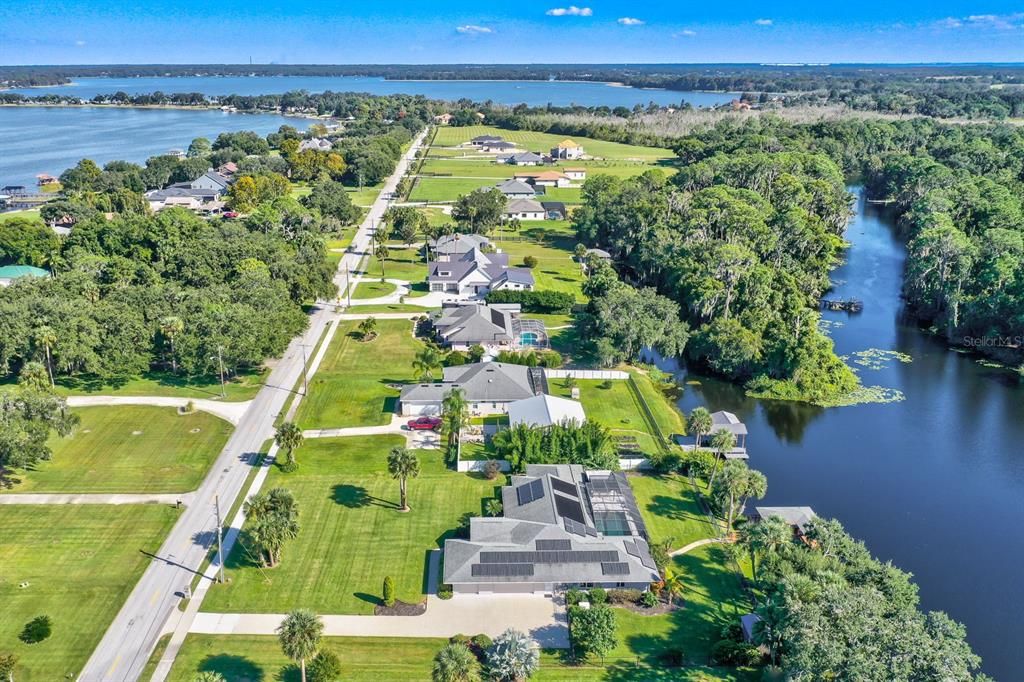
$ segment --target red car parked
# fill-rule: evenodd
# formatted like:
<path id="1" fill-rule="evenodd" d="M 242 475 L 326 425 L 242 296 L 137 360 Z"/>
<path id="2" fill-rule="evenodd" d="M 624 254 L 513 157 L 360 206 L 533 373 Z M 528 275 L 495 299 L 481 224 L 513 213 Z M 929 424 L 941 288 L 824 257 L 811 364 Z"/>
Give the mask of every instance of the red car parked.
<path id="1" fill-rule="evenodd" d="M 439 417 L 433 417 L 423 416 L 412 420 L 408 421 L 407 425 L 410 430 L 435 430 L 441 427 L 442 421 Z"/>

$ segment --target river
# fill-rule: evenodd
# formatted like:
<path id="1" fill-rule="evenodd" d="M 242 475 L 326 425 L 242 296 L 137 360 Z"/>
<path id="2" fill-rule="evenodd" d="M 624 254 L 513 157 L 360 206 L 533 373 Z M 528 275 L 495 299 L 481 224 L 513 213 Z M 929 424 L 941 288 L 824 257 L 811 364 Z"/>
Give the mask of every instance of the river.
<path id="1" fill-rule="evenodd" d="M 885 211 L 865 202 L 857 187 L 856 214 L 846 232 L 851 245 L 846 263 L 833 272 L 834 297 L 862 299 L 865 310 L 859 314 L 824 312 L 838 353 L 846 355 L 873 348 L 898 351 L 912 357 L 908 364 L 891 358 L 881 370 L 856 366 L 865 384 L 896 388 L 906 396 L 901 402 L 826 409 L 794 403 L 749 399 L 735 385 L 686 373 L 674 363 L 659 362 L 664 368 L 677 370 L 684 381 L 700 381 L 686 386 L 678 405 L 686 412 L 699 405 L 735 412 L 748 426 L 749 465 L 764 472 L 769 483 L 764 505 L 809 505 L 821 516 L 838 518 L 852 535 L 865 541 L 872 553 L 914 574 L 925 610 L 943 610 L 967 626 L 969 642 L 983 659 L 984 671 L 1002 681 L 1022 678 L 1018 645 L 1024 638 L 1024 592 L 1017 582 L 1024 555 L 1024 388 L 1012 372 L 983 366 L 976 357 L 951 351 L 945 343 L 922 331 L 905 317 L 900 291 L 906 251 Z"/>
<path id="2" fill-rule="evenodd" d="M 101 165 L 112 160 L 123 160 L 141 163 L 151 156 L 164 153 L 174 148 L 185 149 L 193 138 L 204 135 L 212 140 L 221 132 L 251 130 L 263 135 L 276 130 L 284 123 L 304 130 L 311 121 L 307 119 L 268 114 L 248 114 L 226 113 L 216 110 L 155 109 L 99 107 L 0 107 L 0 186 L 23 185 L 33 190 L 38 172 L 57 175 L 83 158 L 90 158 Z"/>
<path id="3" fill-rule="evenodd" d="M 711 106 L 726 103 L 737 97 L 740 93 L 690 92 L 636 88 L 597 82 L 559 81 L 429 80 L 388 80 L 379 77 L 243 76 L 185 76 L 181 77 L 98 78 L 80 78 L 67 85 L 39 88 L 22 88 L 13 90 L 27 95 L 58 94 L 90 99 L 99 94 L 110 94 L 121 91 L 131 95 L 156 92 L 173 93 L 202 93 L 209 96 L 278 94 L 299 90 L 317 93 L 329 90 L 337 92 L 362 92 L 379 95 L 404 93 L 423 95 L 431 99 L 454 100 L 466 98 L 479 102 L 491 101 L 499 104 L 541 106 L 547 105 L 622 106 L 646 105 L 652 101 L 660 105 L 678 105 L 684 101 L 696 106 Z"/>

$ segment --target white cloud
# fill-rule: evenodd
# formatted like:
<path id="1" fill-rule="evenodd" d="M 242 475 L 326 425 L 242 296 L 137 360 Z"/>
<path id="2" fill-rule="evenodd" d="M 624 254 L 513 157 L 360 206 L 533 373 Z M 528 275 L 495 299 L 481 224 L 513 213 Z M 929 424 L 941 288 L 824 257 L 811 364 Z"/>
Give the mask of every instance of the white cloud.
<path id="1" fill-rule="evenodd" d="M 621 17 L 616 21 L 620 24 L 626 26 L 637 26 L 642 25 L 646 22 L 640 19 L 631 17 Z"/>
<path id="2" fill-rule="evenodd" d="M 754 21 L 755 24 L 761 26 L 773 26 L 773 20 L 769 18 L 759 18 Z"/>
<path id="3" fill-rule="evenodd" d="M 1019 12 L 1004 15 L 988 14 L 971 15 L 964 17 L 949 17 L 933 22 L 932 26 L 939 29 L 982 29 L 1011 30 L 1024 27 L 1024 13 Z"/>
<path id="4" fill-rule="evenodd" d="M 463 34 L 475 35 L 490 34 L 495 33 L 494 29 L 484 26 L 468 24 L 456 27 L 456 31 Z"/>
<path id="5" fill-rule="evenodd" d="M 554 8 L 547 10 L 546 14 L 550 16 L 592 16 L 593 13 L 591 8 L 587 7 L 579 7 L 573 5 L 563 8 Z"/>
<path id="6" fill-rule="evenodd" d="M 939 21 L 935 24 L 937 28 L 943 28 L 952 29 L 959 28 L 963 25 L 961 20 L 957 18 L 953 17 L 948 17 Z"/>
<path id="7" fill-rule="evenodd" d="M 76 46 L 81 47 L 86 45 L 86 41 L 82 40 L 76 40 L 75 43 Z"/>
<path id="8" fill-rule="evenodd" d="M 689 29 L 684 29 L 673 34 L 672 33 L 672 37 L 676 38 L 681 37 L 692 37 L 697 35 L 696 31 Z"/>

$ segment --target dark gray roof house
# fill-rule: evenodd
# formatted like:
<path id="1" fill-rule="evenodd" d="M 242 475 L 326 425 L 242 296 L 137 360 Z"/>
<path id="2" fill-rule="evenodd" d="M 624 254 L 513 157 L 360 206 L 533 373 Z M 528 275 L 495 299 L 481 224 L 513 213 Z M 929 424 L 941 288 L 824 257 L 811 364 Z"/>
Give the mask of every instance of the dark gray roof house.
<path id="1" fill-rule="evenodd" d="M 469 251 L 460 255 L 441 255 L 438 260 L 429 263 L 427 282 L 430 291 L 470 296 L 482 294 L 495 289 L 532 289 L 534 282 L 533 276 L 528 269 L 513 268 L 509 266 L 509 258 L 507 254 L 499 253 L 485 253 L 476 247 Z"/>
<path id="2" fill-rule="evenodd" d="M 541 205 L 547 214 L 548 219 L 564 220 L 568 218 L 567 210 L 564 202 L 548 201 L 541 201 Z"/>
<path id="3" fill-rule="evenodd" d="M 496 161 L 513 165 L 541 165 L 545 159 L 541 156 L 533 152 L 518 152 L 520 153 L 501 155 L 497 156 Z"/>
<path id="4" fill-rule="evenodd" d="M 512 476 L 511 485 L 502 488 L 503 517 L 471 519 L 469 540 L 450 539 L 445 542 L 443 582 L 451 584 L 455 593 L 486 593 L 549 592 L 573 586 L 627 587 L 645 590 L 660 577 L 650 552 L 646 529 L 626 477 L 621 472 L 589 471 L 578 465 L 542 465 L 530 464 L 523 475 Z"/>
<path id="5" fill-rule="evenodd" d="M 510 199 L 527 198 L 532 198 L 536 196 L 536 192 L 533 186 L 523 181 L 513 179 L 509 179 L 498 184 L 496 187 L 503 194 Z"/>
<path id="6" fill-rule="evenodd" d="M 503 138 L 499 136 L 489 135 L 481 135 L 471 139 L 470 143 L 475 146 L 486 146 L 492 144 L 503 142 Z"/>
<path id="7" fill-rule="evenodd" d="M 446 304 L 433 322 L 435 332 L 446 345 L 457 348 L 466 348 L 477 345 L 492 349 L 546 346 L 547 336 L 543 322 L 539 320 L 525 320 L 520 317 L 521 308 L 520 304 L 498 304 L 463 303 L 459 304 Z"/>
<path id="8" fill-rule="evenodd" d="M 461 255 L 476 249 L 482 249 L 490 244 L 489 239 L 482 235 L 476 234 L 453 234 L 440 236 L 436 240 L 430 239 L 428 244 L 433 252 L 439 256 Z"/>
<path id="9" fill-rule="evenodd" d="M 448 367 L 443 369 L 443 380 L 439 382 L 412 384 L 404 386 L 399 397 L 402 415 L 429 414 L 438 414 L 444 397 L 454 388 L 461 388 L 473 412 L 490 414 L 505 411 L 508 403 L 545 392 L 547 388 L 546 380 L 541 369 L 499 362 L 482 362 L 465 365 Z"/>

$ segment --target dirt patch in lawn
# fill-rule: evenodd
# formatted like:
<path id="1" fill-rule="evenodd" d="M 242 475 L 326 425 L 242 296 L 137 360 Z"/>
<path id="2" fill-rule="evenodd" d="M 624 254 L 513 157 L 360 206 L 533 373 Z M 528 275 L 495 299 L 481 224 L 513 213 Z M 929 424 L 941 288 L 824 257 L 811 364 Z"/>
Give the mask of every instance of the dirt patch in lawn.
<path id="1" fill-rule="evenodd" d="M 378 604 L 374 609 L 374 615 L 381 616 L 416 616 L 424 614 L 427 607 L 426 600 L 416 604 L 411 604 L 396 600 L 395 604 L 391 607 L 387 607 L 382 604 Z"/>

